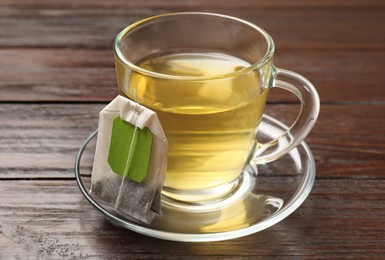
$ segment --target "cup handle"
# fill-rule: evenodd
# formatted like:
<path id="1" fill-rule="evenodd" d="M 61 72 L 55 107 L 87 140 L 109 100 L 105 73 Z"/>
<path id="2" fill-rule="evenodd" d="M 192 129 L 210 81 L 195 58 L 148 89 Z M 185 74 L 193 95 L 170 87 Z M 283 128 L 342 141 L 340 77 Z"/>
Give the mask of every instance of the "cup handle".
<path id="1" fill-rule="evenodd" d="M 319 113 L 320 103 L 318 94 L 315 88 L 311 82 L 301 75 L 294 72 L 282 69 L 276 69 L 276 73 L 273 85 L 275 87 L 289 91 L 298 97 L 301 102 L 301 108 L 298 117 L 289 129 L 279 137 L 266 143 L 261 143 L 257 142 L 257 146 L 253 157 L 251 161 L 256 164 L 261 164 L 273 161 L 281 157 L 290 151 L 303 141 L 313 127 L 317 119 Z"/>

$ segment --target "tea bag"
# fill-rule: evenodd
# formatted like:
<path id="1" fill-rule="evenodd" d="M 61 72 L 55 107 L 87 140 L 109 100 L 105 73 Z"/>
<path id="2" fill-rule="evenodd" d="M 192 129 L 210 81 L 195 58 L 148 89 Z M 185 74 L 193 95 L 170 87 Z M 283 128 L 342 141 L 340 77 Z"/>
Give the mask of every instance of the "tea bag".
<path id="1" fill-rule="evenodd" d="M 168 143 L 158 118 L 155 112 L 124 97 L 118 96 L 100 112 L 98 134 L 91 181 L 91 192 L 103 206 L 125 217 L 149 224 L 156 215 L 161 215 L 161 192 L 167 167 L 167 157 Z"/>

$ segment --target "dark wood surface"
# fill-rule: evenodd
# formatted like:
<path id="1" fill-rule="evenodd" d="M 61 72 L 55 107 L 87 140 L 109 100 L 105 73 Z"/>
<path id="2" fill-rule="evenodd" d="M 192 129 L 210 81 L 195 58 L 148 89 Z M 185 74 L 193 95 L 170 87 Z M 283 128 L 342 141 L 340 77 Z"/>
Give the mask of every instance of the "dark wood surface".
<path id="1" fill-rule="evenodd" d="M 91 1 L 69 0 L 0 0 L 0 259 L 192 259 L 242 259 L 279 258 L 283 259 L 340 258 L 385 259 L 385 2 L 378 0 L 358 1 L 310 0 L 285 1 L 251 0 L 225 1 L 153 1 L 95 0 Z M 254 22 L 268 31 L 275 40 L 277 48 L 275 59 L 276 66 L 289 69 L 305 75 L 317 86 L 321 99 L 321 113 L 316 126 L 306 140 L 316 158 L 317 176 L 313 190 L 302 206 L 286 219 L 271 228 L 249 236 L 228 241 L 207 243 L 177 243 L 147 237 L 112 225 L 83 198 L 76 184 L 73 171 L 76 154 L 82 142 L 97 127 L 98 113 L 117 93 L 112 50 L 112 42 L 115 35 L 128 24 L 151 15 L 177 11 L 208 11 L 233 15 Z M 285 114 L 295 114 L 298 108 L 297 100 L 275 90 L 270 97 L 267 113 L 287 123 L 293 120 Z"/>

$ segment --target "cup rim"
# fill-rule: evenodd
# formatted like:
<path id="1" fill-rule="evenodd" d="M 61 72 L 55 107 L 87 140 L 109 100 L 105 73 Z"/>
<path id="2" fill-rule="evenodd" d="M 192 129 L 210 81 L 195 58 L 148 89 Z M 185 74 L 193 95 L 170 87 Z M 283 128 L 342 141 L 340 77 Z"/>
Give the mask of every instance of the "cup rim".
<path id="1" fill-rule="evenodd" d="M 199 80 L 199 81 L 223 78 L 230 78 L 246 74 L 262 67 L 273 57 L 275 49 L 275 45 L 271 36 L 262 28 L 252 23 L 242 19 L 227 15 L 207 12 L 178 12 L 174 13 L 170 13 L 153 16 L 136 22 L 128 26 L 119 33 L 114 40 L 113 47 L 114 54 L 124 66 L 131 70 L 140 74 L 156 78 L 180 80 L 190 81 Z M 182 16 L 185 15 L 203 15 L 220 17 L 242 23 L 258 31 L 265 39 L 267 43 L 267 50 L 264 56 L 260 60 L 241 70 L 229 73 L 206 76 L 181 76 L 158 73 L 141 68 L 128 60 L 121 51 L 119 46 L 124 36 L 139 26 L 146 23 L 160 18 L 176 16 Z"/>

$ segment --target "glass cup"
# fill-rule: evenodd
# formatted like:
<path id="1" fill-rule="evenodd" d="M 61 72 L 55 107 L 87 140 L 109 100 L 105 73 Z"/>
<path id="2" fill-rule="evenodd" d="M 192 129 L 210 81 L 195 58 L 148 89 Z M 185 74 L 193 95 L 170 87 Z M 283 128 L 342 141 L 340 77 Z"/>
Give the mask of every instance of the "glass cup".
<path id="1" fill-rule="evenodd" d="M 273 59 L 275 46 L 271 37 L 261 28 L 244 20 L 219 14 L 190 12 L 160 15 L 137 22 L 124 29 L 116 38 L 114 44 L 115 62 L 120 93 L 138 103 L 151 109 L 157 113 L 169 143 L 168 164 L 163 193 L 163 201 L 173 204 L 193 206 L 212 205 L 229 199 L 240 184 L 247 166 L 265 163 L 278 159 L 298 145 L 307 135 L 316 121 L 319 111 L 319 97 L 313 85 L 304 77 L 291 71 L 274 68 Z M 265 143 L 256 141 L 256 133 L 263 114 L 269 90 L 274 87 L 286 90 L 296 95 L 302 103 L 298 117 L 288 131 L 276 139 Z"/>

